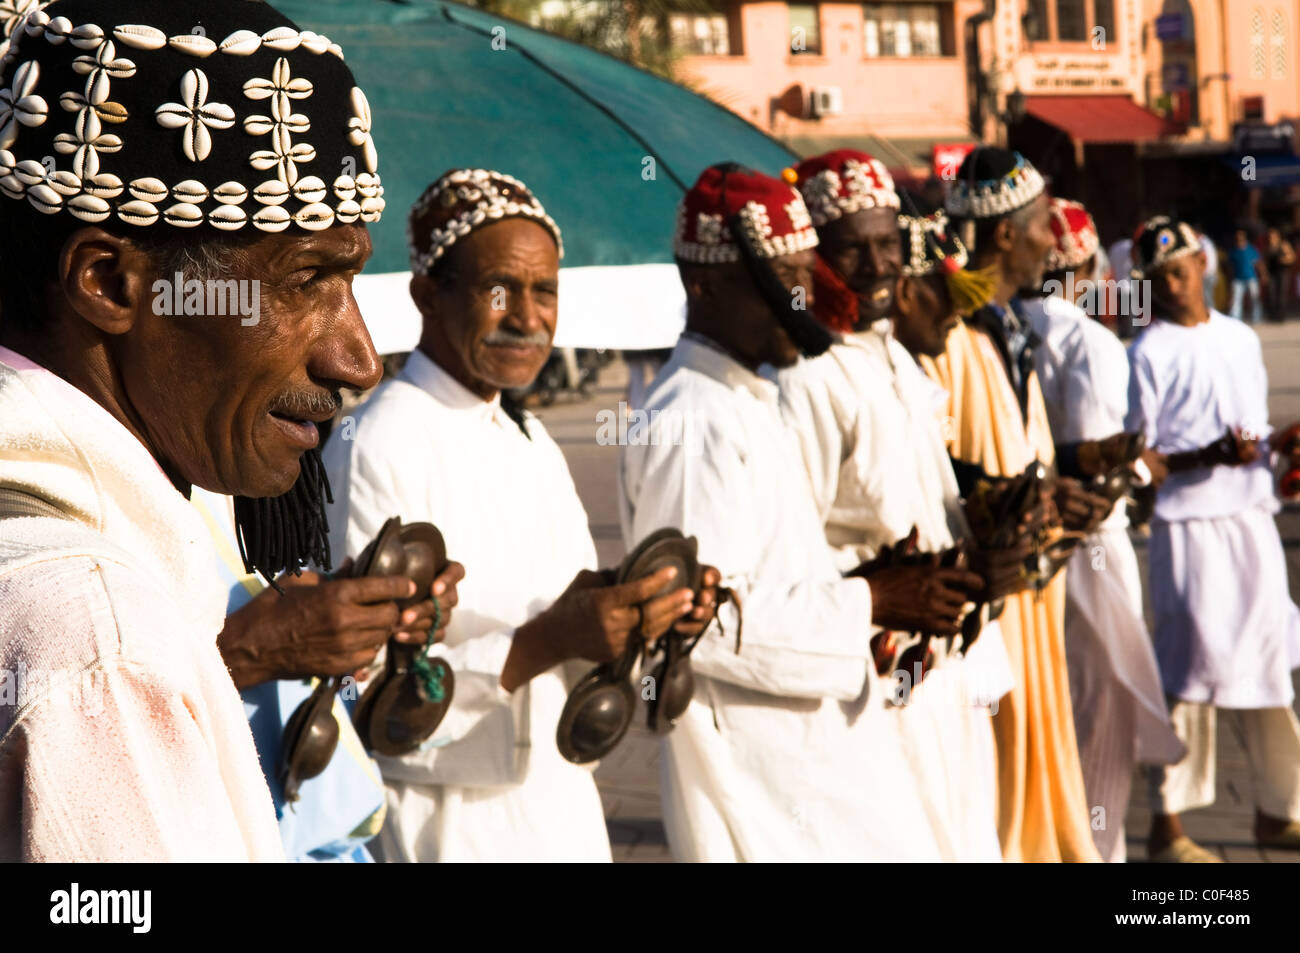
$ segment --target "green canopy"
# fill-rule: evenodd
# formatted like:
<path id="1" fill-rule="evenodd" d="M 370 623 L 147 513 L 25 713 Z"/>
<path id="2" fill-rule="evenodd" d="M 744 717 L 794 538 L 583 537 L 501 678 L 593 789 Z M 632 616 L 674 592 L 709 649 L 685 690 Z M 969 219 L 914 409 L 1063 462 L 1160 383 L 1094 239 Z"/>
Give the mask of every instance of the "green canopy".
<path id="1" fill-rule="evenodd" d="M 440 0 L 271 0 L 302 27 L 320 32 L 339 44 L 370 103 L 388 210 L 372 232 L 376 246 L 372 272 L 406 271 L 405 214 L 421 191 L 443 172 L 454 167 L 487 167 L 514 175 L 530 186 L 564 231 L 566 268 L 672 262 L 671 241 L 677 201 L 706 166 L 731 159 L 775 175 L 795 158 L 788 149 L 730 111 L 689 90 L 613 58 L 507 18 Z"/>

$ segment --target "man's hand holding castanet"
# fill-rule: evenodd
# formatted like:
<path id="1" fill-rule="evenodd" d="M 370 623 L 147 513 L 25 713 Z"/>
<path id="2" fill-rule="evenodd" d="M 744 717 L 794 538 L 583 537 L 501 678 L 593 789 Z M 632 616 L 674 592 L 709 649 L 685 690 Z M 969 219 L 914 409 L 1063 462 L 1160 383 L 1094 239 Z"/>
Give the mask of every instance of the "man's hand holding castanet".
<path id="1" fill-rule="evenodd" d="M 669 566 L 650 576 L 624 584 L 613 584 L 613 572 L 580 571 L 561 596 L 547 609 L 517 628 L 500 682 L 504 689 L 511 692 L 535 676 L 567 660 L 579 658 L 595 662 L 607 662 L 622 656 L 634 630 L 650 645 L 672 625 L 698 608 L 691 588 L 681 587 L 659 597 L 654 594 L 673 582 L 677 569 Z"/>
<path id="2" fill-rule="evenodd" d="M 228 617 L 217 644 L 237 688 L 243 688 L 273 680 L 346 675 L 369 665 L 389 637 L 416 624 L 419 617 L 417 608 L 399 612 L 397 602 L 415 596 L 415 583 L 403 576 L 333 579 L 306 570 L 300 576 L 286 575 L 277 580 L 284 594 L 268 589 Z"/>

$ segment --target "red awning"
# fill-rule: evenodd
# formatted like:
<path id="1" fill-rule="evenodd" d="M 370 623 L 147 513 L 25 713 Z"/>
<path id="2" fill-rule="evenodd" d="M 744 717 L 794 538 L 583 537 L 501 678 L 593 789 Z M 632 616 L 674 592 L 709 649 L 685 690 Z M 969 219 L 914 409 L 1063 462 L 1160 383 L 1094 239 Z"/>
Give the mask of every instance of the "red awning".
<path id="1" fill-rule="evenodd" d="M 1180 126 L 1137 104 L 1125 96 L 1064 95 L 1060 96 L 1026 96 L 1026 113 L 1065 132 L 1073 139 L 1082 143 L 1121 143 L 1146 141 L 1181 132 Z"/>

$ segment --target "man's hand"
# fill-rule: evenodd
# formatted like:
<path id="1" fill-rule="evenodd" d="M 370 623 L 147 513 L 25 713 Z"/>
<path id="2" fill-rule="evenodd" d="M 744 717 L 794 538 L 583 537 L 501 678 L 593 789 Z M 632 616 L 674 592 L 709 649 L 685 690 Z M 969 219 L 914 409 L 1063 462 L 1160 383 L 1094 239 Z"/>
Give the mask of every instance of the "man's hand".
<path id="1" fill-rule="evenodd" d="M 652 594 L 672 582 L 677 569 L 668 566 L 649 577 L 619 585 L 612 584 L 612 573 L 582 570 L 552 606 L 517 629 L 501 679 L 501 686 L 510 692 L 539 674 L 568 659 L 580 658 L 604 663 L 622 656 L 632 631 L 639 631 L 649 647 L 677 620 L 691 612 L 694 600 L 692 590 L 683 587 L 657 598 Z"/>
<path id="2" fill-rule="evenodd" d="M 428 633 L 434 622 L 434 600 L 437 600 L 440 611 L 435 641 L 442 641 L 454 608 L 458 603 L 457 584 L 466 576 L 463 564 L 452 561 L 437 577 L 431 587 L 430 597 L 404 612 L 400 621 L 402 628 L 395 636 L 397 641 L 414 644 L 423 644 L 427 641 Z"/>
<path id="3" fill-rule="evenodd" d="M 700 593 L 693 603 L 693 607 L 689 613 L 673 623 L 672 628 L 675 633 L 692 639 L 703 632 L 713 619 L 718 602 L 717 590 L 721 580 L 721 574 L 717 568 L 705 565 L 702 569 Z"/>
<path id="4" fill-rule="evenodd" d="M 1025 571 L 1025 564 L 1032 550 L 1033 534 L 1025 534 L 1013 546 L 1005 548 L 972 549 L 969 554 L 971 570 L 983 579 L 985 585 L 976 595 L 976 601 L 987 603 L 1025 590 L 1030 587 L 1029 577 Z"/>
<path id="5" fill-rule="evenodd" d="M 984 587 L 984 579 L 966 569 L 940 568 L 923 564 L 907 564 L 875 568 L 866 575 L 872 598 L 872 624 L 888 630 L 929 633 L 942 636 L 953 635 L 960 631 L 961 612 L 965 604 Z"/>
<path id="6" fill-rule="evenodd" d="M 1141 459 L 1145 463 L 1150 475 L 1150 483 L 1157 491 L 1169 475 L 1170 471 L 1167 455 L 1152 448 L 1148 448 L 1143 451 Z"/>
<path id="7" fill-rule="evenodd" d="M 383 643 L 401 626 L 416 620 L 400 615 L 396 602 L 415 596 L 416 584 L 402 575 L 356 579 L 330 579 L 309 571 L 297 576 L 286 574 L 277 581 L 284 590 L 283 596 L 269 588 L 227 618 L 217 645 L 238 689 L 272 680 L 346 675 L 371 664 Z"/>
<path id="8" fill-rule="evenodd" d="M 1111 510 L 1113 505 L 1107 497 L 1089 491 L 1075 478 L 1061 477 L 1056 482 L 1054 494 L 1054 502 L 1062 524 L 1068 530 L 1090 533 L 1103 521 Z"/>

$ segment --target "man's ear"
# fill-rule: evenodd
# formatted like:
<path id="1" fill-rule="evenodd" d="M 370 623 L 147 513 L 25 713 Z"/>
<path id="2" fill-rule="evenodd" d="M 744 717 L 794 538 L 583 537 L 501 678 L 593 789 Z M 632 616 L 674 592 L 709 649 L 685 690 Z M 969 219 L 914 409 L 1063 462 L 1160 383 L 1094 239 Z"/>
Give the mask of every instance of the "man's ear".
<path id="1" fill-rule="evenodd" d="M 419 273 L 413 273 L 408 287 L 412 299 L 423 317 L 431 317 L 435 312 L 434 302 L 438 289 L 437 283 L 430 275 Z"/>
<path id="2" fill-rule="evenodd" d="M 679 269 L 682 283 L 688 298 L 704 300 L 712 296 L 714 290 L 711 280 L 712 276 L 709 270 L 698 266 L 691 265 L 687 267 Z"/>
<path id="3" fill-rule="evenodd" d="M 70 308 L 85 320 L 107 334 L 124 334 L 132 328 L 142 310 L 150 306 L 157 294 L 153 286 L 154 268 L 148 254 L 133 242 L 95 227 L 88 227 L 74 232 L 64 244 L 59 260 L 58 285 Z M 165 292 L 169 297 L 173 292 L 169 283 Z"/>
<path id="4" fill-rule="evenodd" d="M 916 288 L 915 283 L 911 277 L 901 274 L 897 279 L 894 291 L 895 306 L 903 316 L 910 317 L 914 312 L 916 305 Z"/>
<path id="5" fill-rule="evenodd" d="M 1009 216 L 1001 219 L 995 227 L 993 234 L 993 246 L 1000 253 L 1009 253 L 1014 246 L 1017 235 L 1017 228 Z"/>

